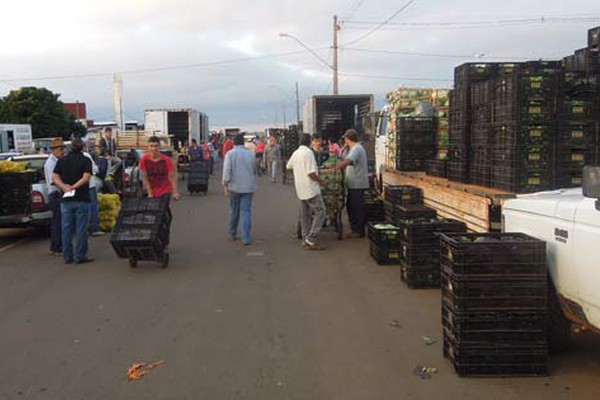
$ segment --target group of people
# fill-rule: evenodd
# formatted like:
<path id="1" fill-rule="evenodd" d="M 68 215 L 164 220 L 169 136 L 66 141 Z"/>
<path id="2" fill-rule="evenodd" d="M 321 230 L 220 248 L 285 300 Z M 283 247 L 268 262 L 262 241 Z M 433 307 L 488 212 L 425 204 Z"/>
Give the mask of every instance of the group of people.
<path id="1" fill-rule="evenodd" d="M 323 150 L 322 139 L 317 135 L 302 134 L 300 141 L 300 146 L 291 156 L 286 165 L 286 169 L 293 171 L 296 193 L 300 201 L 300 221 L 303 247 L 309 250 L 321 250 L 325 249 L 317 240 L 325 223 L 326 211 L 320 188 L 328 183 L 319 176 L 323 155 L 334 155 L 340 159 L 331 168 L 345 171 L 346 204 L 351 230 L 346 234 L 346 238 L 360 238 L 365 236 L 366 216 L 364 202 L 364 191 L 369 188 L 367 156 L 355 130 L 349 129 L 343 135 L 344 147 L 337 149 L 331 142 L 327 144 L 327 151 Z M 232 141 L 232 147 L 224 151 L 224 161 L 222 182 L 224 193 L 229 199 L 229 219 L 228 234 L 231 241 L 238 240 L 238 228 L 241 221 L 241 240 L 244 245 L 251 245 L 252 211 L 253 194 L 257 189 L 258 167 L 259 163 L 258 148 L 254 151 L 246 146 L 243 135 L 236 135 Z M 277 156 L 270 165 L 276 172 L 281 155 L 276 138 L 271 136 L 268 144 Z M 269 147 L 265 146 L 261 158 L 269 154 Z"/>
<path id="2" fill-rule="evenodd" d="M 88 254 L 89 232 L 93 236 L 100 236 L 104 234 L 99 227 L 98 192 L 109 186 L 108 192 L 114 192 L 113 181 L 107 177 L 111 169 L 120 168 L 122 163 L 116 157 L 116 143 L 112 137 L 110 128 L 106 128 L 99 143 L 100 157 L 93 157 L 85 148 L 86 144 L 81 138 L 75 138 L 71 143 L 70 153 L 65 154 L 65 144 L 61 138 L 54 139 L 50 145 L 51 153 L 45 163 L 44 170 L 52 213 L 50 249 L 50 255 L 62 256 L 67 264 L 75 263 L 80 264 L 94 261 Z M 170 158 L 160 153 L 160 140 L 153 136 L 148 143 L 149 152 L 139 159 L 139 167 L 142 172 L 145 188 L 150 197 L 166 196 L 178 201 L 179 195 L 177 189 L 176 174 L 173 162 Z M 75 234 L 76 246 L 73 249 L 73 234 Z"/>

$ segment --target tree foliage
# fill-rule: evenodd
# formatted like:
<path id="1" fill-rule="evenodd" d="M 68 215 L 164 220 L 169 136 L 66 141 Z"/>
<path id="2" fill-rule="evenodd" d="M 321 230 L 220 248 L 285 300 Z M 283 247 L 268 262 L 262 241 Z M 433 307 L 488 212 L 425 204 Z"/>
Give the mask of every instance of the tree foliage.
<path id="1" fill-rule="evenodd" d="M 85 127 L 76 121 L 65 109 L 62 102 L 59 100 L 60 94 L 56 94 L 45 88 L 29 87 L 24 87 L 17 90 L 13 90 L 5 97 L 0 100 L 0 123 L 29 124 L 32 126 L 33 137 L 35 138 L 60 136 L 66 139 L 73 133 L 79 136 L 85 135 Z"/>

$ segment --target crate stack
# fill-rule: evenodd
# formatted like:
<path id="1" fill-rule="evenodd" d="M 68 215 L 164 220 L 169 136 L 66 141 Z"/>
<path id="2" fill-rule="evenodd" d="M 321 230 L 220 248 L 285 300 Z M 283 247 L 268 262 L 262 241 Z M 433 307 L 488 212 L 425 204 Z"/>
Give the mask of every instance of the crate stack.
<path id="1" fill-rule="evenodd" d="M 422 189 L 413 186 L 405 185 L 384 185 L 384 205 L 385 217 L 387 222 L 396 225 L 403 221 L 407 220 L 423 218 L 436 218 L 437 214 L 434 209 L 424 206 L 424 199 Z"/>
<path id="2" fill-rule="evenodd" d="M 488 234 L 474 234 L 455 233 L 441 235 L 441 256 L 442 318 L 444 341 L 444 356 L 450 360 L 459 376 L 500 375 L 546 375 L 548 347 L 546 338 L 547 324 L 547 270 L 545 260 L 545 242 L 520 233 Z"/>
<path id="3" fill-rule="evenodd" d="M 450 102 L 449 141 L 447 175 L 449 179 L 460 182 L 469 183 L 471 152 L 471 140 L 474 117 L 479 117 L 480 113 L 474 114 L 474 85 L 496 76 L 497 70 L 497 64 L 489 63 L 467 63 L 455 68 L 455 87 L 451 94 Z"/>
<path id="4" fill-rule="evenodd" d="M 562 81 L 558 106 L 558 113 L 559 121 L 557 127 L 556 165 L 557 187 L 571 187 L 582 186 L 582 166 L 590 164 L 597 164 L 600 160 L 599 150 L 600 144 L 599 132 L 600 108 L 600 27 L 588 30 L 588 47 L 575 51 L 575 54 L 564 58 L 562 63 L 564 70 L 564 77 Z"/>
<path id="5" fill-rule="evenodd" d="M 366 213 L 366 221 L 371 221 L 376 222 L 385 221 L 385 214 L 384 210 L 383 201 L 379 196 L 377 192 L 373 187 L 369 189 L 364 191 L 364 201 Z"/>
<path id="6" fill-rule="evenodd" d="M 369 248 L 371 257 L 376 261 L 378 265 L 398 265 L 400 262 L 400 255 L 399 228 L 395 225 L 383 222 L 367 222 L 367 236 L 369 240 Z"/>
<path id="7" fill-rule="evenodd" d="M 561 72 L 560 63 L 556 62 L 534 61 L 516 64 L 514 69 L 504 71 L 502 75 L 493 81 L 493 98 L 494 132 L 492 144 L 492 187 L 514 192 L 523 193 L 552 189 L 554 185 L 555 141 L 555 127 L 556 123 L 555 108 Z"/>
<path id="8" fill-rule="evenodd" d="M 288 159 L 292 154 L 299 146 L 299 140 L 300 136 L 299 132 L 295 129 L 291 129 L 287 130 L 284 130 L 282 134 L 280 144 L 283 158 Z"/>
<path id="9" fill-rule="evenodd" d="M 438 90 L 433 93 L 432 103 L 434 107 L 436 119 L 436 136 L 435 143 L 436 147 L 435 156 L 433 159 L 427 161 L 427 174 L 433 176 L 445 178 L 446 176 L 446 166 L 448 154 L 449 138 L 449 125 L 450 103 L 450 90 Z"/>
<path id="10" fill-rule="evenodd" d="M 466 232 L 466 224 L 455 220 L 448 219 L 424 218 L 420 219 L 403 221 L 399 224 L 400 232 L 399 238 L 401 251 L 400 256 L 401 279 L 411 288 L 440 287 L 440 260 L 439 233 Z"/>
<path id="11" fill-rule="evenodd" d="M 403 117 L 397 119 L 395 136 L 396 152 L 396 170 L 401 171 L 426 171 L 428 161 L 434 158 L 436 150 L 436 117 Z"/>
<path id="12" fill-rule="evenodd" d="M 169 208 L 169 200 L 163 197 L 158 198 L 134 198 L 124 199 L 119 214 L 118 219 L 110 240 L 112 246 L 119 257 L 143 260 L 158 258 L 162 255 L 165 246 L 169 238 L 169 229 L 172 217 Z"/>

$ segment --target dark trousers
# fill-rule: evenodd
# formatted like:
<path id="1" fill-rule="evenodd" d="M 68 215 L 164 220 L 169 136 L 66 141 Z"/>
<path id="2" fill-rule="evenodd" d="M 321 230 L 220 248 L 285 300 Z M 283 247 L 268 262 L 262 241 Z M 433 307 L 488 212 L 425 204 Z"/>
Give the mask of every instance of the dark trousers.
<path id="1" fill-rule="evenodd" d="M 52 216 L 50 228 L 50 234 L 51 238 L 50 243 L 50 251 L 58 253 L 62 252 L 62 239 L 61 216 L 61 211 L 62 193 L 58 192 L 54 192 L 49 195 L 49 202 L 50 208 L 52 212 Z"/>
<path id="2" fill-rule="evenodd" d="M 366 213 L 364 202 L 364 193 L 365 189 L 348 189 L 346 207 L 352 232 L 357 233 L 363 236 L 365 235 Z"/>

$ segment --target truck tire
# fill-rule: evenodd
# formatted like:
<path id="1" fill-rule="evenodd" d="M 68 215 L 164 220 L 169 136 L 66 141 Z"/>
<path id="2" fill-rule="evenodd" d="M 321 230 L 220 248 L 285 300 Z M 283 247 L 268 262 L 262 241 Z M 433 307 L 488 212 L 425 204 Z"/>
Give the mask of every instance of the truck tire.
<path id="1" fill-rule="evenodd" d="M 559 299 L 551 279 L 548 279 L 549 284 L 548 293 L 548 343 L 550 354 L 558 354 L 567 349 L 570 343 L 571 323 L 565 316 L 560 305 Z"/>

